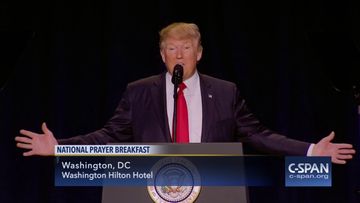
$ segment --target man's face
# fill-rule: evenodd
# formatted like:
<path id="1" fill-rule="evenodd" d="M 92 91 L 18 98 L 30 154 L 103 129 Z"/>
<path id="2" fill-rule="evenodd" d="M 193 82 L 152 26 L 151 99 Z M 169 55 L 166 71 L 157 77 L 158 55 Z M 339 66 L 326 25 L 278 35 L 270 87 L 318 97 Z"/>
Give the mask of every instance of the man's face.
<path id="1" fill-rule="evenodd" d="M 194 74 L 196 70 L 196 66 L 197 62 L 201 59 L 202 53 L 202 48 L 201 50 L 197 41 L 192 39 L 180 39 L 169 38 L 164 41 L 164 47 L 160 50 L 163 61 L 166 65 L 168 72 L 172 74 L 175 64 L 179 64 L 183 66 L 184 70 L 183 80 L 190 78 Z"/>

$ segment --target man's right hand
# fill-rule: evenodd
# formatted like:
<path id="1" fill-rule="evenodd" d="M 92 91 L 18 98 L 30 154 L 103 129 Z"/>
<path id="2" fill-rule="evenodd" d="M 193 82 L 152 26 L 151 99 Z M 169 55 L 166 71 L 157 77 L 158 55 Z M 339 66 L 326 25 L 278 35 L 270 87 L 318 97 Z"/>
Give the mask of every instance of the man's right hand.
<path id="1" fill-rule="evenodd" d="M 47 128 L 46 123 L 42 123 L 42 128 L 43 134 L 40 134 L 25 130 L 20 130 L 20 134 L 24 136 L 19 136 L 15 137 L 15 141 L 17 142 L 16 147 L 24 149 L 28 149 L 29 151 L 23 153 L 24 156 L 29 156 L 38 155 L 45 156 L 54 155 L 54 148 L 58 143 L 54 136 L 52 132 Z"/>

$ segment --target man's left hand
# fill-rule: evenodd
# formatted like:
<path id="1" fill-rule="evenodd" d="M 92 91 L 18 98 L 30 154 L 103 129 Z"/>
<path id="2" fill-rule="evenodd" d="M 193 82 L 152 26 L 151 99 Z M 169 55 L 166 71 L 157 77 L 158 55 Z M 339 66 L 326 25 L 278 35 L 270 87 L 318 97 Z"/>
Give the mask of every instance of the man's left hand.
<path id="1" fill-rule="evenodd" d="M 335 136 L 335 132 L 331 132 L 330 134 L 319 141 L 314 147 L 311 156 L 329 156 L 331 157 L 331 161 L 336 164 L 345 164 L 347 160 L 352 159 L 355 152 L 352 145 L 351 144 L 343 143 L 333 143 L 331 142 Z"/>

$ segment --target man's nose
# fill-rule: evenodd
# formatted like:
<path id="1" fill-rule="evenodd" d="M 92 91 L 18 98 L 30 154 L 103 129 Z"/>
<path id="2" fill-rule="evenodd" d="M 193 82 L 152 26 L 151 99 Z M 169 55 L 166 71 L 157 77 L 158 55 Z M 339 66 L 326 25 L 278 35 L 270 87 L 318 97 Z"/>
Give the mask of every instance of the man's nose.
<path id="1" fill-rule="evenodd" d="M 176 56 L 178 58 L 182 58 L 183 56 L 182 50 L 178 50 Z"/>

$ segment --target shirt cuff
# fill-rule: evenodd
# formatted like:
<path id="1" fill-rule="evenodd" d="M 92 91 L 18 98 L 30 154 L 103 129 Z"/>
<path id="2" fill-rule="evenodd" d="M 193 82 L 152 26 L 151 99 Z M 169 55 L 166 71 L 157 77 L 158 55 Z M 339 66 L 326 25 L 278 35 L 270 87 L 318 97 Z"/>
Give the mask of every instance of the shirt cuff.
<path id="1" fill-rule="evenodd" d="M 307 152 L 306 156 L 307 155 L 308 156 L 312 156 L 313 149 L 315 145 L 316 144 L 311 144 L 308 149 Z"/>

